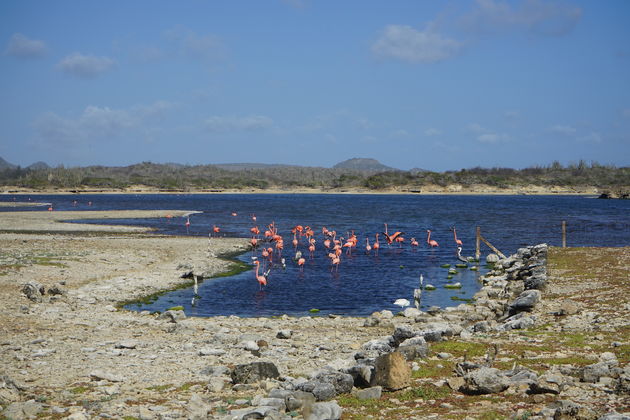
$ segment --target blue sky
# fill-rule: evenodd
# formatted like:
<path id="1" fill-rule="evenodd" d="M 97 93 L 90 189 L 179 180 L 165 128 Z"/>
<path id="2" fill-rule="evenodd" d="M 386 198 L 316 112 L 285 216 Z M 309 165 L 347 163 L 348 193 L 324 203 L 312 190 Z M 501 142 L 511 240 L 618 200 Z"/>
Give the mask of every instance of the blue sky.
<path id="1" fill-rule="evenodd" d="M 195 164 L 243 162 L 279 163 L 328 167 L 351 157 L 371 157 L 399 169 L 422 168 L 441 171 L 481 166 L 524 167 L 558 161 L 565 164 L 582 159 L 621 166 L 630 165 L 630 2 L 623 0 L 590 1 L 496 0 L 458 1 L 335 1 L 331 0 L 167 1 L 8 0 L 0 2 L 0 157 L 23 166 L 42 160 L 54 166 L 127 165 L 144 161 Z"/>

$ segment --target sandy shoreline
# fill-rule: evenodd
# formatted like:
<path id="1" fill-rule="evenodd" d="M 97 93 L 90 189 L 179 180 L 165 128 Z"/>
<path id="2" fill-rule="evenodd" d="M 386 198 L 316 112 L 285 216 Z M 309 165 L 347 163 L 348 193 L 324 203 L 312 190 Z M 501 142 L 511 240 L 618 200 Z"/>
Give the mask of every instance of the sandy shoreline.
<path id="1" fill-rule="evenodd" d="M 186 212 L 154 211 L 62 212 L 0 212 L 0 331 L 0 411 L 11 406 L 15 414 L 35 405 L 38 418 L 70 418 L 77 420 L 99 417 L 125 419 L 224 418 L 230 410 L 249 407 L 252 399 L 259 401 L 284 380 L 264 380 L 258 383 L 233 385 L 228 377 L 212 374 L 217 369 L 232 368 L 238 364 L 265 361 L 275 364 L 283 377 L 305 378 L 327 366 L 336 370 L 355 362 L 355 355 L 368 341 L 390 335 L 396 327 L 420 329 L 424 324 L 411 318 L 395 317 L 367 327 L 366 318 L 346 317 L 308 317 L 240 318 L 236 317 L 186 318 L 174 323 L 147 312 L 141 313 L 117 309 L 119 303 L 190 284 L 189 273 L 210 277 L 229 270 L 231 262 L 219 257 L 247 250 L 247 240 L 235 238 L 215 239 L 154 235 L 132 227 L 59 223 L 72 218 L 112 218 L 180 216 Z M 610 392 L 606 384 L 564 384 L 562 394 L 527 395 L 516 390 L 493 395 L 490 407 L 486 396 L 465 396 L 449 389 L 445 379 L 451 377 L 455 360 L 482 360 L 484 352 L 461 352 L 460 348 L 487 349 L 498 343 L 503 351 L 497 361 L 506 365 L 556 358 L 566 364 L 564 373 L 576 368 L 570 363 L 595 363 L 601 351 L 617 352 L 624 368 L 629 338 L 622 321 L 630 306 L 626 284 L 603 287 L 597 296 L 597 281 L 578 282 L 561 267 L 552 272 L 553 283 L 547 292 L 556 298 L 543 302 L 534 315 L 539 318 L 533 331 L 484 332 L 452 337 L 441 343 L 431 343 L 436 349 L 427 357 L 413 362 L 419 369 L 412 386 L 439 393 L 429 399 L 419 395 L 404 403 L 404 391 L 388 393 L 364 407 L 349 395 L 339 398 L 346 419 L 366 418 L 365 407 L 377 407 L 368 413 L 378 419 L 481 417 L 486 413 L 537 413 L 558 399 L 572 399 L 593 410 L 628 407 L 630 401 Z M 630 272 L 630 249 L 602 250 L 606 263 L 588 265 L 599 274 L 615 279 Z M 21 291 L 23 284 L 33 281 L 64 292 L 59 295 L 45 295 L 42 302 L 32 302 Z M 578 299 L 587 298 L 574 318 L 556 318 L 553 314 L 567 298 Z M 560 346 L 566 334 L 578 334 L 589 346 Z M 443 324 L 455 316 L 455 311 L 446 311 L 434 318 Z M 595 248 L 587 253 L 587 259 L 597 254 Z M 207 415 L 195 417 L 200 408 Z M 539 365 L 553 369 L 551 362 Z"/>

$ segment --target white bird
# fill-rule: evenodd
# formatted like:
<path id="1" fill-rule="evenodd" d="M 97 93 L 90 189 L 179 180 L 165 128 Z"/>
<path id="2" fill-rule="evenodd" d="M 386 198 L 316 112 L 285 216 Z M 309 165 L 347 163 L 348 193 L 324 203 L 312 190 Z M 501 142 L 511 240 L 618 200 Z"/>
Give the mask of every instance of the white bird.
<path id="1" fill-rule="evenodd" d="M 404 299 L 400 298 L 402 299 L 398 299 L 393 303 L 396 305 L 401 307 L 402 308 L 406 307 L 410 305 L 410 301 L 406 299 Z"/>
<path id="2" fill-rule="evenodd" d="M 422 292 L 423 284 L 423 276 L 421 273 L 419 281 L 420 288 L 418 289 L 414 289 L 414 306 L 418 309 L 420 308 L 420 304 Z"/>

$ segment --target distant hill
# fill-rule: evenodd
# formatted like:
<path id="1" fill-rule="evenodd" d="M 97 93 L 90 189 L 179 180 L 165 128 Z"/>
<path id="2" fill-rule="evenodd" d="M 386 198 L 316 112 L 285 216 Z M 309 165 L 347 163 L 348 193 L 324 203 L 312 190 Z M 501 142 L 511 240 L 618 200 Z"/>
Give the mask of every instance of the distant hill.
<path id="1" fill-rule="evenodd" d="M 28 166 L 26 169 L 36 170 L 49 169 L 50 167 L 47 163 L 40 161 L 38 161 Z"/>
<path id="2" fill-rule="evenodd" d="M 374 171 L 378 172 L 383 171 L 395 171 L 399 170 L 382 164 L 378 161 L 374 159 L 368 158 L 352 158 L 339 163 L 333 166 L 333 169 L 348 169 L 366 171 Z"/>
<path id="3" fill-rule="evenodd" d="M 287 168 L 294 167 L 294 165 L 274 164 L 252 163 L 229 163 L 227 164 L 213 164 L 212 166 L 218 167 L 218 168 L 230 171 L 236 171 L 247 170 L 260 169 L 283 168 Z"/>
<path id="4" fill-rule="evenodd" d="M 431 172 L 431 171 L 424 169 L 415 167 L 409 170 L 409 172 L 413 174 L 418 174 Z"/>
<path id="5" fill-rule="evenodd" d="M 0 170 L 9 169 L 13 169 L 17 167 L 17 165 L 14 165 L 8 162 L 1 157 L 0 158 Z"/>

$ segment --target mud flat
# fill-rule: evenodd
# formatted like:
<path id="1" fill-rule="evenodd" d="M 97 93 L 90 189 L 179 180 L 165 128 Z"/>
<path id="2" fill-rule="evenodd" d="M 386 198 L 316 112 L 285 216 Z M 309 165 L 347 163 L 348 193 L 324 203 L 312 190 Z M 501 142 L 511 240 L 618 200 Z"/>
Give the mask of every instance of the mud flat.
<path id="1" fill-rule="evenodd" d="M 342 418 L 346 419 L 467 418 L 600 418 L 613 412 L 628 412 L 630 337 L 627 315 L 629 308 L 630 249 L 559 248 L 533 247 L 498 262 L 474 304 L 422 312 L 409 307 L 400 317 L 384 311 L 366 318 L 316 317 L 240 318 L 236 317 L 192 318 L 174 309 L 161 315 L 120 310 L 119 303 L 191 283 L 190 275 L 209 277 L 230 270 L 233 263 L 221 257 L 246 250 L 247 240 L 160 236 L 111 226 L 73 225 L 69 231 L 55 229 L 76 215 L 51 212 L 0 213 L 0 410 L 6 418 L 111 418 L 142 419 L 203 418 Z M 379 382 L 375 369 L 389 353 L 404 354 L 400 374 Z M 111 219 L 133 217 L 121 212 L 106 212 Z M 487 377 L 486 388 L 474 381 L 483 373 Z M 254 367 L 259 376 L 242 375 L 248 367 Z M 164 210 L 153 215 L 163 218 Z"/>

